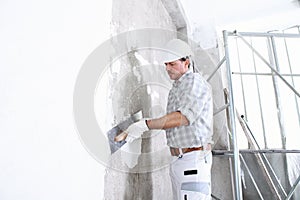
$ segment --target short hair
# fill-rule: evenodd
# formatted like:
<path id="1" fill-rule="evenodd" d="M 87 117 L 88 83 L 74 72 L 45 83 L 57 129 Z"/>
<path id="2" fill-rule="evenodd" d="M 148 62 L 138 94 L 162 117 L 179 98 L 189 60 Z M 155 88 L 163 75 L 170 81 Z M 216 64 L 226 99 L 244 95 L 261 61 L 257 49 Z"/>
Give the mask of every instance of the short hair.
<path id="1" fill-rule="evenodd" d="M 183 57 L 178 60 L 183 61 L 185 61 L 190 58 L 187 56 L 185 57 Z"/>
<path id="2" fill-rule="evenodd" d="M 183 57 L 179 59 L 179 60 L 183 62 L 187 60 L 187 59 L 190 60 L 190 62 L 188 66 L 189 69 L 191 64 L 191 60 L 189 56 L 185 56 L 187 57 Z"/>

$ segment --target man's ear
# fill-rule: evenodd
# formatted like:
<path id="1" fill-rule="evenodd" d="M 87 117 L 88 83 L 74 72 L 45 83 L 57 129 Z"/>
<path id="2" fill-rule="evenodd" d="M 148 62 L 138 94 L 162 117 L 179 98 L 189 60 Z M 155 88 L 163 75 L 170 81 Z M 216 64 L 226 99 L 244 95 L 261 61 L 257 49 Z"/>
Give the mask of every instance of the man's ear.
<path id="1" fill-rule="evenodd" d="M 189 67 L 190 61 L 189 59 L 186 59 L 185 64 L 185 66 Z"/>

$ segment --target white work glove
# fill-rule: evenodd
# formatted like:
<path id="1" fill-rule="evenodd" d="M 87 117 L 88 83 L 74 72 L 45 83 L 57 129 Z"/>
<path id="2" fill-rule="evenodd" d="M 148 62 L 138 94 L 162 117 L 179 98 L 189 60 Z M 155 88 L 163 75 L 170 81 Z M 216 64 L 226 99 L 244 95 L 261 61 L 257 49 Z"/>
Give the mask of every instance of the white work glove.
<path id="1" fill-rule="evenodd" d="M 126 142 L 130 143 L 139 138 L 140 138 L 143 133 L 144 132 L 149 130 L 149 129 L 146 123 L 146 119 L 145 121 L 144 119 L 134 123 L 127 128 L 125 132 L 128 134 L 125 140 Z"/>

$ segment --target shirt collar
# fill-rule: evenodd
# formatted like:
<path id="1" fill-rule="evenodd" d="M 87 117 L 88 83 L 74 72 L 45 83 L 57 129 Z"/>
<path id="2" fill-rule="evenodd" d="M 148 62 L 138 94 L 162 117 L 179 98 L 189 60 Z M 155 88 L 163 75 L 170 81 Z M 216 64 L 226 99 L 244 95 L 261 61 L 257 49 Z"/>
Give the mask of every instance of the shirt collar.
<path id="1" fill-rule="evenodd" d="M 184 79 L 184 76 L 185 78 L 188 74 L 192 73 L 192 70 L 190 69 L 188 69 L 188 71 L 182 75 L 179 79 L 174 81 L 173 85 L 174 87 L 178 87 L 180 84 Z"/>

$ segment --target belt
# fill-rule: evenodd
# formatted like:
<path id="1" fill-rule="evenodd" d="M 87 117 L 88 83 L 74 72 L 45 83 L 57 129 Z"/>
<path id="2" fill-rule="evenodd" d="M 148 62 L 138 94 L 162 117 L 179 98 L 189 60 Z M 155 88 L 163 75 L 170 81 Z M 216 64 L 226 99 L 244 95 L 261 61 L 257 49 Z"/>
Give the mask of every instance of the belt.
<path id="1" fill-rule="evenodd" d="M 170 147 L 170 151 L 172 156 L 178 156 L 182 154 L 194 151 L 197 151 L 204 150 L 204 147 L 202 146 L 200 147 L 184 148 L 178 148 Z M 210 150 L 211 148 L 210 149 L 210 145 L 209 143 L 205 149 Z"/>

